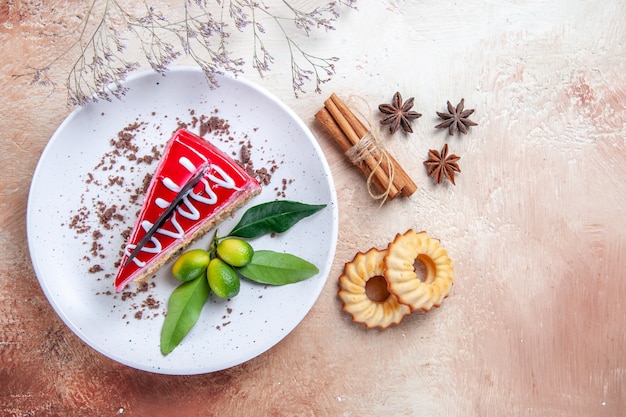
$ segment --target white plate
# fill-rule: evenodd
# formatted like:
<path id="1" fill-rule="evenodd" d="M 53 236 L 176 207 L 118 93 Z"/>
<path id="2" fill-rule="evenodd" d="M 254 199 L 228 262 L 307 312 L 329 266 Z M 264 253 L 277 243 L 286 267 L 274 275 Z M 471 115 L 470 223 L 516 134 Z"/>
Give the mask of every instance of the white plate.
<path id="1" fill-rule="evenodd" d="M 219 76 L 219 88 L 211 89 L 199 68 L 175 67 L 164 77 L 150 71 L 132 76 L 123 84 L 130 88 L 122 101 L 93 103 L 75 110 L 59 127 L 44 150 L 33 177 L 27 208 L 27 234 L 31 258 L 42 289 L 58 315 L 88 345 L 116 361 L 141 370 L 167 374 L 198 374 L 222 370 L 250 360 L 275 345 L 294 329 L 306 315 L 320 294 L 329 273 L 336 248 L 338 221 L 336 196 L 329 168 L 319 146 L 308 129 L 290 109 L 265 91 L 245 81 Z M 245 207 L 280 198 L 312 204 L 328 204 L 325 209 L 302 221 L 280 236 L 259 238 L 251 242 L 254 248 L 289 252 L 315 263 L 321 273 L 300 283 L 278 287 L 263 286 L 244 281 L 239 295 L 228 301 L 211 296 L 194 328 L 171 354 L 163 356 L 159 349 L 160 334 L 169 295 L 177 284 L 165 265 L 152 280 L 154 287 L 127 300 L 111 295 L 119 250 L 124 241 L 120 232 L 134 223 L 137 206 L 129 203 L 130 193 L 125 190 L 132 181 L 139 185 L 146 173 L 154 171 L 156 162 L 151 165 L 117 161 L 111 170 L 96 168 L 104 155 L 112 150 L 111 140 L 125 127 L 135 122 L 144 123 L 134 133 L 143 153 L 149 153 L 151 147 L 164 144 L 180 122 L 190 122 L 193 116 L 210 115 L 217 108 L 219 117 L 228 120 L 234 141 L 212 139 L 221 150 L 239 152 L 241 139 L 253 144 L 252 157 L 256 168 L 268 167 L 275 162 L 278 168 L 261 194 L 249 202 Z M 105 230 L 98 223 L 96 201 L 117 205 L 126 218 L 111 230 Z M 73 215 L 88 212 L 81 224 L 93 227 L 87 234 L 68 227 Z M 97 260 L 91 254 L 92 230 L 104 231 L 105 236 L 97 240 L 104 246 L 96 251 L 105 257 Z M 246 208 L 218 227 L 222 232 L 229 232 Z M 123 164 L 124 186 L 108 185 L 106 179 L 120 173 Z M 161 305 L 155 311 L 141 305 L 149 295 Z M 211 233 L 191 247 L 207 247 Z M 94 274 L 87 270 L 97 262 L 104 270 Z M 89 172 L 94 172 L 95 181 L 88 184 Z M 277 194 L 283 189 L 283 181 L 287 183 L 284 197 Z M 142 319 L 134 317 L 140 311 Z"/>

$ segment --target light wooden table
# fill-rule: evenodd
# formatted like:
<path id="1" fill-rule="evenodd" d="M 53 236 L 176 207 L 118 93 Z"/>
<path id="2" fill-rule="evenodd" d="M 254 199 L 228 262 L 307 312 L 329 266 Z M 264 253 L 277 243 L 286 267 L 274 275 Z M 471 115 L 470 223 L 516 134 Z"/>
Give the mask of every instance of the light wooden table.
<path id="1" fill-rule="evenodd" d="M 322 94 L 308 93 L 293 97 L 286 49 L 278 37 L 269 41 L 276 59 L 271 72 L 262 79 L 248 65 L 244 76 L 270 90 L 294 110 L 314 132 L 328 160 L 339 194 L 339 240 L 333 269 L 319 299 L 302 323 L 273 349 L 242 365 L 214 374 L 178 377 L 149 374 L 120 365 L 83 344 L 58 318 L 41 291 L 31 266 L 26 239 L 25 214 L 30 181 L 41 152 L 52 134 L 68 114 L 64 81 L 76 52 L 61 55 L 74 39 L 86 2 L 46 1 L 36 9 L 30 2 L 0 1 L 1 188 L 0 207 L 0 414 L 10 416 L 86 415 L 285 416 L 618 416 L 626 415 L 626 184 L 626 3 L 619 1 L 548 0 L 491 2 L 379 1 L 358 0 L 358 11 L 342 8 L 335 32 L 314 31 L 310 38 L 298 37 L 302 45 L 321 55 L 340 57 L 333 80 L 323 85 Z M 425 230 L 441 240 L 455 263 L 455 285 L 441 308 L 426 314 L 416 313 L 387 331 L 367 331 L 344 314 L 336 296 L 338 275 L 356 252 L 384 246 L 398 233 L 411 228 Z M 375 110 L 379 103 L 388 102 L 395 91 L 416 99 L 415 110 L 425 114 L 415 122 L 413 135 L 385 136 L 385 144 L 420 187 L 410 199 L 396 199 L 379 209 L 364 189 L 364 179 L 313 119 L 327 95 L 360 96 Z M 433 184 L 422 163 L 429 149 L 439 149 L 445 142 L 461 159 L 455 186 Z M 462 97 L 476 112 L 471 118 L 479 124 L 466 136 L 451 137 L 434 127 L 447 99 L 455 103 Z M 31 85 L 28 76 L 15 77 L 58 57 L 49 75 L 56 86 Z M 231 47 L 249 61 L 250 36 L 244 32 L 234 36 Z"/>

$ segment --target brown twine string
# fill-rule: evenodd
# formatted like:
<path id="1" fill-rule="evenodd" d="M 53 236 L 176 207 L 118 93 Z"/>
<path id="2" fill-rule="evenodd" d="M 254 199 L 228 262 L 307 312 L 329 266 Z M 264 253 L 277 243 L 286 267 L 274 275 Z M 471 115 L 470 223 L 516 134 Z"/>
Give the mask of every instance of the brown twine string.
<path id="1" fill-rule="evenodd" d="M 353 164 L 359 164 L 365 161 L 368 157 L 372 157 L 376 162 L 368 177 L 366 182 L 368 194 L 375 200 L 381 200 L 379 208 L 385 203 L 393 186 L 394 172 L 394 166 L 383 144 L 376 133 L 372 131 L 370 120 L 364 116 L 357 110 L 357 113 L 365 120 L 367 132 L 359 141 L 345 152 L 346 155 Z M 376 193 L 372 184 L 375 173 L 378 169 L 383 169 L 382 164 L 386 164 L 389 180 L 386 189 L 380 193 Z M 365 104 L 371 115 L 371 110 L 367 102 L 361 97 L 355 96 Z"/>

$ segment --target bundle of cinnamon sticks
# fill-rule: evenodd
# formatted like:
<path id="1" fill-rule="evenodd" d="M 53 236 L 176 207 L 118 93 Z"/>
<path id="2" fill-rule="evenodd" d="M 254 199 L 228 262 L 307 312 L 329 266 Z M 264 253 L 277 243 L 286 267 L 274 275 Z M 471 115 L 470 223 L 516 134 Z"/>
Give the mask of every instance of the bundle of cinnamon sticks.
<path id="1" fill-rule="evenodd" d="M 417 186 L 393 157 L 381 146 L 373 151 L 361 161 L 355 163 L 367 178 L 371 178 L 372 183 L 382 195 L 391 200 L 399 195 L 410 196 L 417 190 Z M 315 117 L 345 153 L 359 143 L 369 132 L 366 127 L 334 92 L 325 102 L 325 106 L 316 113 Z"/>

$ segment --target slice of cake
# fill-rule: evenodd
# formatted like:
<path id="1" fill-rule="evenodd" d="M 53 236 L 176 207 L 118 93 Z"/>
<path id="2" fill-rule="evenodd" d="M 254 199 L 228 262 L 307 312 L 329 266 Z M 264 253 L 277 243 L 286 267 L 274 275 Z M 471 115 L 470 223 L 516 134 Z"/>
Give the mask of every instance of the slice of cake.
<path id="1" fill-rule="evenodd" d="M 240 165 L 210 143 L 186 130 L 182 129 L 175 133 L 165 147 L 162 158 L 152 178 L 137 220 L 126 244 L 125 249 L 115 280 L 115 291 L 120 292 L 130 281 L 141 281 L 153 274 L 170 259 L 227 217 L 235 210 L 261 191 L 261 185 L 245 171 Z M 173 211 L 151 237 L 148 242 L 131 256 L 134 249 L 165 211 L 184 193 L 184 196 Z M 201 169 L 203 173 L 201 179 L 185 194 L 184 188 Z"/>

